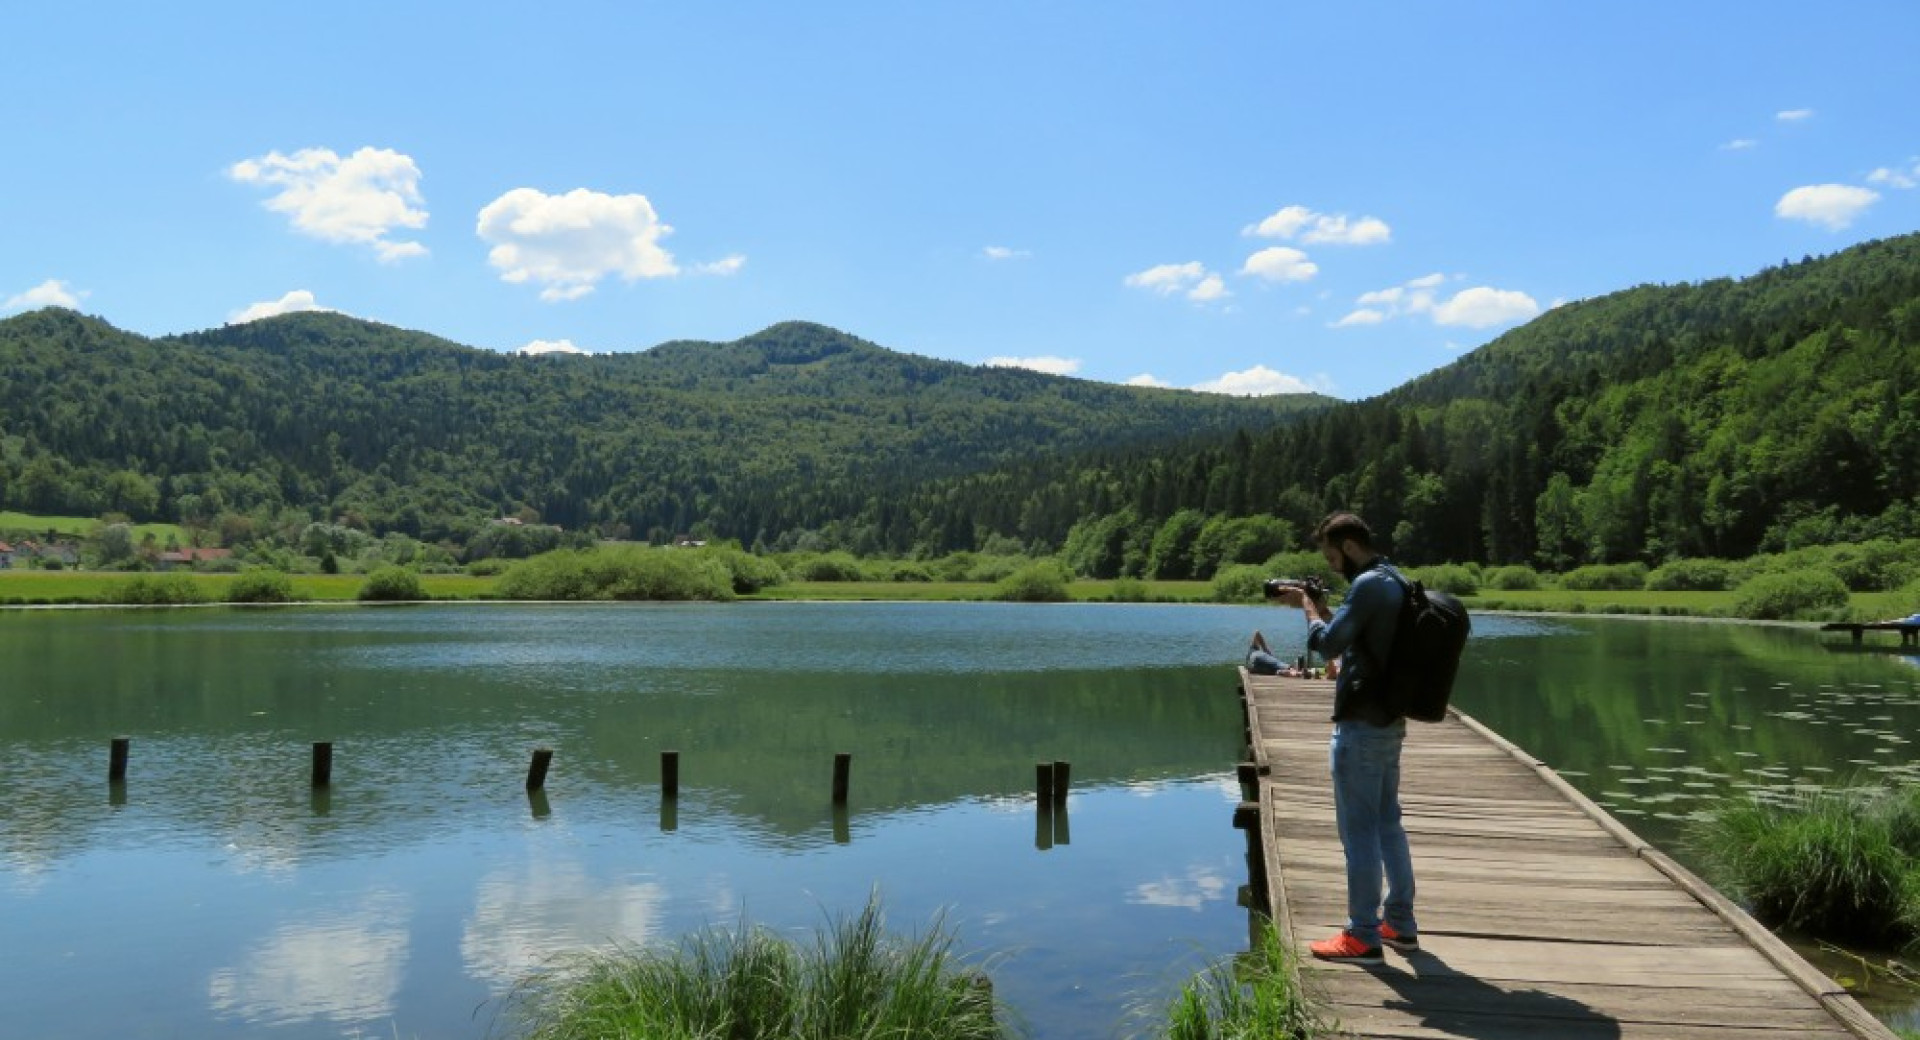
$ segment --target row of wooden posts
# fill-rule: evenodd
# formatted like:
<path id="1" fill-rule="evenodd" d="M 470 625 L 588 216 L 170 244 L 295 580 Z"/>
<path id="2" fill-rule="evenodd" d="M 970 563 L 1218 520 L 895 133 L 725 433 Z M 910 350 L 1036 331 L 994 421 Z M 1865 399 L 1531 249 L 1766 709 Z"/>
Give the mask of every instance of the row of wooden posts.
<path id="1" fill-rule="evenodd" d="M 1044 810 L 1051 807 L 1064 808 L 1070 783 L 1070 763 L 1064 761 L 1038 762 L 1036 769 L 1036 802 Z M 311 783 L 317 789 L 331 784 L 333 762 L 333 743 L 316 741 L 312 744 Z M 831 794 L 832 803 L 837 806 L 847 805 L 850 782 L 851 753 L 841 752 L 834 755 Z M 110 783 L 124 783 L 127 775 L 131 742 L 128 737 L 116 737 L 111 740 L 108 777 Z M 543 790 L 554 754 L 550 748 L 538 748 L 533 751 L 525 782 L 527 792 Z M 661 753 L 662 796 L 676 799 L 679 792 L 679 751 L 664 749 Z"/>

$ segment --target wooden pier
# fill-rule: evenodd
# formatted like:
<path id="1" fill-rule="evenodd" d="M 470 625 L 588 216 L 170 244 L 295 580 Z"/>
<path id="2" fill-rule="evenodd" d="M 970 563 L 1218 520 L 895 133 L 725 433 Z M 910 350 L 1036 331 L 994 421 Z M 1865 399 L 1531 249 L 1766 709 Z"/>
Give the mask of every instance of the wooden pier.
<path id="1" fill-rule="evenodd" d="M 1900 634 L 1902 646 L 1920 646 L 1920 624 L 1903 621 L 1885 621 L 1869 623 L 1835 622 L 1822 625 L 1821 631 L 1845 631 L 1851 634 L 1852 642 L 1856 645 L 1862 645 L 1865 631 L 1894 631 Z"/>
<path id="2" fill-rule="evenodd" d="M 1415 862 L 1422 952 L 1404 956 L 1388 950 L 1383 968 L 1319 962 L 1307 955 L 1306 942 L 1333 934 L 1345 924 L 1345 874 L 1333 817 L 1328 765 L 1332 682 L 1249 675 L 1240 672 L 1247 713 L 1257 792 L 1257 832 L 1265 880 L 1255 879 L 1283 942 L 1298 951 L 1306 989 L 1348 1035 L 1370 1038 L 1781 1040 L 1897 1040 L 1892 1032 L 1778 938 L 1684 868 L 1640 839 L 1543 764 L 1468 717 L 1456 713 L 1440 724 L 1411 724 L 1402 763 L 1401 797 Z"/>

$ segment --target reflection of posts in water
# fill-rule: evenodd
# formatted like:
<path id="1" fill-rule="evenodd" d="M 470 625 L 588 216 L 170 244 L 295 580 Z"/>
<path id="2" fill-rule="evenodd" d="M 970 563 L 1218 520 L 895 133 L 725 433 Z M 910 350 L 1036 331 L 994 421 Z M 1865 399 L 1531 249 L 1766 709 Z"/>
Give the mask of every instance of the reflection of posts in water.
<path id="1" fill-rule="evenodd" d="M 126 777 L 130 748 L 130 738 L 124 737 L 111 738 L 108 782 L 123 782 Z"/>
<path id="2" fill-rule="evenodd" d="M 670 796 L 661 798 L 659 809 L 659 828 L 664 833 L 669 833 L 677 830 L 678 820 L 677 797 Z"/>
<path id="3" fill-rule="evenodd" d="M 552 749 L 540 748 L 533 752 L 525 784 L 527 791 L 537 791 L 542 789 L 549 769 L 553 754 Z"/>
<path id="4" fill-rule="evenodd" d="M 531 788 L 526 792 L 532 818 L 536 820 L 544 820 L 551 815 L 550 805 L 544 790 L 539 788 Z"/>
<path id="5" fill-rule="evenodd" d="M 1065 803 L 1061 802 L 1054 811 L 1053 832 L 1053 843 L 1058 846 L 1070 845 L 1069 811 Z"/>
<path id="6" fill-rule="evenodd" d="M 834 804 L 832 811 L 833 841 L 837 844 L 850 844 L 850 814 L 844 802 Z"/>
<path id="7" fill-rule="evenodd" d="M 314 742 L 312 746 L 311 761 L 311 785 L 316 788 L 322 788 L 330 785 L 333 759 L 333 746 L 331 742 Z"/>
<path id="8" fill-rule="evenodd" d="M 116 808 L 125 806 L 127 802 L 126 783 L 123 779 L 109 782 L 109 806 Z"/>
<path id="9" fill-rule="evenodd" d="M 1041 800 L 1036 805 L 1035 848 L 1043 852 L 1053 848 L 1054 828 L 1054 815 L 1050 800 Z"/>
<path id="10" fill-rule="evenodd" d="M 332 791 L 330 785 L 313 786 L 310 790 L 309 804 L 312 815 L 316 817 L 326 817 L 330 815 L 332 804 Z"/>

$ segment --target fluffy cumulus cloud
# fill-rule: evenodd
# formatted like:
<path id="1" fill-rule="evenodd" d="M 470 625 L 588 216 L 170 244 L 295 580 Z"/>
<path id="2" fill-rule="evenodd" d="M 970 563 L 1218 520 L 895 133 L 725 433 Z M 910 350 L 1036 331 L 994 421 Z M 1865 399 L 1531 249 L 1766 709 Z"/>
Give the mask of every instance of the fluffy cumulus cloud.
<path id="1" fill-rule="evenodd" d="M 1243 230 L 1243 234 L 1261 237 L 1299 240 L 1307 244 L 1364 245 L 1384 244 L 1391 240 L 1390 226 L 1376 217 L 1366 216 L 1353 221 L 1346 214 L 1323 214 L 1298 205 L 1289 205 Z"/>
<path id="2" fill-rule="evenodd" d="M 1177 293 L 1194 302 L 1211 302 L 1231 295 L 1219 275 L 1209 270 L 1199 260 L 1180 264 L 1162 264 L 1128 276 L 1123 280 L 1127 286 L 1142 289 L 1161 295 L 1172 295 Z"/>
<path id="3" fill-rule="evenodd" d="M 738 274 L 746 262 L 746 256 L 735 254 L 723 258 L 719 260 L 695 265 L 693 270 L 696 274 L 728 277 Z"/>
<path id="4" fill-rule="evenodd" d="M 276 151 L 234 164 L 227 172 L 234 181 L 276 189 L 264 204 L 268 209 L 288 215 L 296 231 L 327 242 L 370 245 L 382 261 L 390 262 L 427 253 L 423 244 L 391 238 L 396 229 L 420 229 L 429 220 L 418 185 L 422 174 L 412 158 L 393 150 L 364 147 L 344 158 L 326 148 L 301 149 L 288 156 Z"/>
<path id="5" fill-rule="evenodd" d="M 1260 396 L 1314 392 L 1314 387 L 1297 377 L 1279 372 L 1264 365 L 1256 365 L 1251 368 L 1236 372 L 1229 372 L 1216 379 L 1197 384 L 1191 388 L 1197 391 L 1244 396 Z"/>
<path id="6" fill-rule="evenodd" d="M 319 305 L 313 293 L 307 290 L 295 290 L 287 293 L 277 300 L 257 302 L 229 315 L 226 323 L 236 325 L 285 314 L 306 311 L 332 311 Z"/>
<path id="7" fill-rule="evenodd" d="M 567 339 L 553 340 L 540 340 L 536 339 L 514 352 L 520 355 L 542 355 L 551 354 L 574 355 L 588 355 L 592 353 L 577 346 Z"/>
<path id="8" fill-rule="evenodd" d="M 1319 271 L 1318 265 L 1311 261 L 1304 252 L 1290 247 L 1276 246 L 1260 250 L 1248 257 L 1241 269 L 1241 274 L 1281 283 L 1306 281 L 1312 279 Z"/>
<path id="9" fill-rule="evenodd" d="M 1850 185 L 1832 183 L 1798 187 L 1786 193 L 1776 202 L 1775 213 L 1779 218 L 1803 221 L 1837 231 L 1847 227 L 1879 199 L 1880 195 L 1871 189 Z"/>
<path id="10" fill-rule="evenodd" d="M 1476 287 L 1463 290 L 1433 308 L 1432 315 L 1436 325 L 1488 328 L 1526 320 L 1541 314 L 1541 307 L 1533 298 L 1523 292 L 1485 287 Z"/>
<path id="11" fill-rule="evenodd" d="M 659 243 L 673 230 L 662 222 L 646 195 L 613 195 L 581 189 L 554 196 L 529 188 L 518 188 L 504 194 L 479 211 L 477 235 L 492 246 L 488 259 L 507 283 L 540 285 L 542 299 L 550 302 L 577 299 L 591 293 L 603 279 L 616 275 L 627 281 L 673 276 L 680 271 L 673 258 Z"/>
<path id="12" fill-rule="evenodd" d="M 1073 376 L 1080 370 L 1082 363 L 1081 359 L 1050 356 L 1016 357 L 1008 356 L 998 356 L 987 359 L 983 364 L 987 367 L 1006 367 L 1027 369 L 1053 375 L 1066 376 Z"/>
<path id="13" fill-rule="evenodd" d="M 1125 385 L 1133 386 L 1159 388 L 1171 388 L 1172 384 L 1149 373 L 1142 373 L 1126 380 Z"/>
<path id="14" fill-rule="evenodd" d="M 1906 190 L 1920 187 L 1920 158 L 1911 158 L 1903 165 L 1877 168 L 1868 175 L 1867 182 L 1891 188 Z"/>
<path id="15" fill-rule="evenodd" d="M 81 299 L 89 294 L 82 292 L 77 292 L 62 280 L 51 279 L 10 297 L 5 302 L 4 309 L 9 310 L 52 307 L 77 308 Z"/>

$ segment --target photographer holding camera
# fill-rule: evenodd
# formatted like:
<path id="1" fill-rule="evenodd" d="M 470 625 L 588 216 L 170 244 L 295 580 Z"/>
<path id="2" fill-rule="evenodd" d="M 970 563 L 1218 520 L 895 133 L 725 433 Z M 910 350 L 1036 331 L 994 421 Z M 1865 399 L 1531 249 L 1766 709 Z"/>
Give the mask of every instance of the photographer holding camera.
<path id="1" fill-rule="evenodd" d="M 1413 907 L 1416 883 L 1398 796 L 1400 761 L 1407 723 L 1377 697 L 1369 681 L 1378 679 L 1394 638 L 1404 593 L 1400 584 L 1379 567 L 1387 561 L 1372 549 L 1370 528 L 1353 512 L 1336 512 L 1323 519 L 1314 536 L 1325 561 L 1351 583 L 1338 612 L 1328 610 L 1325 586 L 1315 581 L 1269 581 L 1267 595 L 1280 604 L 1302 607 L 1308 623 L 1307 649 L 1340 659 L 1333 706 L 1330 762 L 1337 827 L 1346 859 L 1348 925 L 1335 937 L 1309 943 L 1309 951 L 1319 959 L 1366 964 L 1382 964 L 1382 942 L 1405 954 L 1419 950 Z"/>

